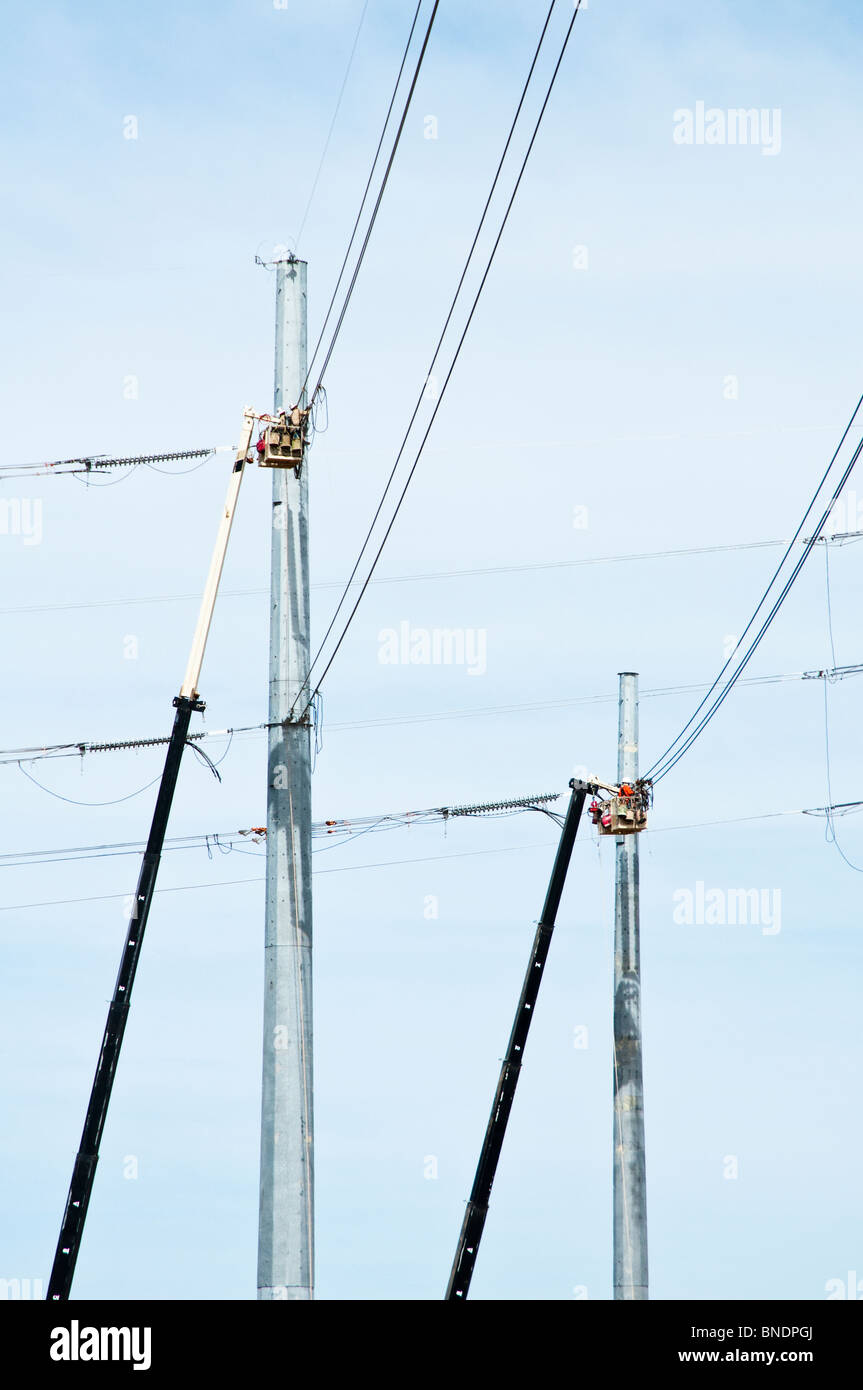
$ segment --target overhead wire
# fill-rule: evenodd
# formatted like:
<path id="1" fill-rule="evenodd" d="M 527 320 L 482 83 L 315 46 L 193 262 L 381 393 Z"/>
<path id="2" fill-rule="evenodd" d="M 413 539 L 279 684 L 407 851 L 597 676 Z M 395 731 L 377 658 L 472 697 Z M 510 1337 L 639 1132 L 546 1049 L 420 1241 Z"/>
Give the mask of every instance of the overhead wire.
<path id="1" fill-rule="evenodd" d="M 575 8 L 564 38 L 543 102 L 483 274 L 448 370 L 436 400 L 427 426 L 390 520 L 355 603 L 333 651 L 314 689 L 311 693 L 300 715 L 304 714 L 330 670 L 358 609 L 396 520 L 421 457 L 459 358 L 506 227 L 560 70 L 580 8 L 581 0 L 576 0 Z M 311 666 L 301 686 L 299 700 L 311 675 Z M 320 649 L 313 662 L 312 667 L 320 655 Z M 292 718 L 296 708 L 296 700 L 292 709 Z"/>
<path id="2" fill-rule="evenodd" d="M 556 0 L 552 0 L 534 53 L 532 62 L 474 235 L 443 325 L 426 372 L 423 386 L 419 393 L 388 478 L 349 577 L 326 630 L 311 661 L 300 691 L 300 697 L 315 668 L 354 582 L 363 558 L 370 543 L 426 395 L 426 384 L 431 377 L 451 323 L 481 235 L 518 123 L 555 6 Z"/>
<path id="3" fill-rule="evenodd" d="M 607 564 L 645 561 L 774 548 L 787 545 L 787 540 L 758 541 L 662 550 L 651 552 L 633 552 L 577 559 L 421 572 L 410 574 L 377 576 L 370 581 L 373 586 L 406 583 L 560 570 Z M 200 601 L 200 592 L 94 600 L 82 602 L 23 605 L 0 608 L 0 616 L 23 615 L 45 612 L 85 611 L 91 609 L 185 601 Z M 270 593 L 268 589 L 262 587 L 220 591 L 220 598 L 262 597 Z M 863 538 L 863 531 L 835 535 L 823 538 L 827 543 L 840 545 Z M 344 588 L 344 581 L 323 581 L 310 584 L 312 590 L 319 591 Z M 360 581 L 353 581 L 351 587 L 357 586 Z M 805 539 L 795 543 L 805 545 Z"/>
<path id="4" fill-rule="evenodd" d="M 458 818 L 495 819 L 547 808 L 547 804 L 559 799 L 561 792 L 468 806 L 443 806 L 343 819 L 329 819 L 312 823 L 312 838 L 335 838 L 327 849 L 351 842 L 367 834 L 386 830 L 445 823 Z M 118 842 L 71 847 L 45 848 L 0 854 L 0 868 L 29 867 L 51 863 L 125 856 L 138 853 L 146 847 L 146 842 Z M 255 826 L 228 832 L 208 832 L 166 838 L 165 849 L 179 850 L 214 847 L 225 853 L 237 851 L 241 845 L 262 843 L 266 838 L 266 826 Z"/>
<path id="5" fill-rule="evenodd" d="M 739 665 L 710 708 L 684 742 L 653 778 L 654 782 L 662 779 L 681 759 L 711 721 L 739 679 L 764 637 L 794 584 L 817 538 L 813 538 L 807 545 L 764 622 L 741 660 Z M 834 495 L 835 500 L 856 463 L 863 448 L 862 438 Z M 822 525 L 826 516 L 825 512 Z"/>
<path id="6" fill-rule="evenodd" d="M 430 862 L 436 862 L 499 854 L 509 854 L 537 849 L 552 849 L 555 843 L 554 839 L 541 842 L 435 855 L 428 855 L 362 864 L 341 865 L 334 868 L 313 869 L 313 876 L 340 873 L 349 873 L 382 868 L 392 868 Z M 666 833 L 785 818 L 802 814 L 809 815 L 822 814 L 825 808 L 816 810 L 789 810 L 648 829 L 644 833 L 649 836 Z M 0 905 L 0 912 L 17 911 L 63 905 L 72 905 L 129 898 L 127 893 L 123 892 L 76 898 Z M 192 891 L 218 887 L 247 885 L 253 883 L 262 884 L 266 881 L 264 875 L 251 878 L 189 884 L 156 889 L 156 893 Z M 576 845 L 576 850 L 585 850 L 592 843 L 585 840 Z M 862 801 L 849 804 L 854 809 L 863 809 Z"/>
<path id="7" fill-rule="evenodd" d="M 328 726 L 329 732 L 340 732 L 462 719 L 493 717 L 525 713 L 538 713 L 583 706 L 617 703 L 619 696 L 610 694 L 576 696 L 563 699 L 420 713 L 382 715 L 369 718 L 336 722 Z M 0 766 L 61 758 L 78 757 L 90 753 L 133 751 L 168 744 L 169 735 L 107 742 L 76 741 L 0 750 Z M 827 675 L 833 682 L 863 674 L 863 663 L 827 670 L 820 669 L 800 672 L 748 677 L 739 683 L 746 687 L 758 687 L 794 681 L 820 679 Z M 189 735 L 188 740 L 200 741 L 215 738 L 242 738 L 265 733 L 272 725 L 265 721 L 258 724 L 197 732 Z M 642 689 L 640 699 L 663 698 L 701 692 L 709 688 L 706 682 Z"/>
<path id="8" fill-rule="evenodd" d="M 672 770 L 712 720 L 742 674 L 783 604 L 810 552 L 818 540 L 832 510 L 863 449 L 863 437 L 854 451 L 813 534 L 806 540 L 802 554 L 759 630 L 727 681 L 699 721 L 699 716 L 735 659 L 743 641 L 756 622 L 782 572 L 794 545 L 798 541 L 836 462 L 863 404 L 862 394 L 829 463 L 814 493 L 795 533 L 735 647 L 689 721 L 646 774 L 655 784 Z"/>
<path id="9" fill-rule="evenodd" d="M 125 467 L 130 469 L 145 466 L 170 476 L 181 476 L 194 471 L 216 453 L 230 451 L 233 446 L 224 445 L 146 455 L 137 455 L 126 457 L 115 457 L 103 455 L 81 456 L 57 461 L 26 464 L 0 465 L 0 479 L 39 476 L 91 475 L 97 471 Z M 199 458 L 201 462 L 191 469 L 174 471 L 158 469 L 155 464 Z"/>
<path id="10" fill-rule="evenodd" d="M 102 807 L 116 805 L 132 799 L 152 787 L 161 780 L 161 774 L 135 791 L 121 797 L 101 802 L 89 802 L 73 799 L 62 795 L 45 786 L 29 773 L 19 760 L 18 767 L 24 776 L 43 792 L 61 801 L 80 807 Z"/>
<path id="11" fill-rule="evenodd" d="M 329 148 L 354 60 L 369 5 L 369 0 L 365 0 L 357 27 L 331 121 L 301 222 L 296 244 L 298 250 L 309 213 L 312 205 Z"/>
<path id="12" fill-rule="evenodd" d="M 440 1 L 434 0 L 433 7 L 389 157 L 370 219 L 340 312 L 338 316 L 309 404 L 313 403 L 320 390 L 346 315 L 366 253 L 392 169 L 423 64 Z M 311 373 L 307 371 L 306 381 L 300 394 L 301 400 Z"/>
<path id="13" fill-rule="evenodd" d="M 359 208 L 332 296 L 329 303 L 318 338 L 307 366 L 306 375 L 298 399 L 302 400 L 305 392 L 326 332 L 356 237 L 377 166 L 386 133 L 401 82 L 422 5 L 422 0 L 418 1 L 385 118 Z"/>
<path id="14" fill-rule="evenodd" d="M 847 866 L 856 872 L 863 873 L 863 867 L 854 863 L 848 856 L 840 843 L 835 824 L 837 808 L 833 807 L 828 687 L 831 683 L 830 674 L 826 671 L 823 676 L 825 762 L 827 797 L 825 832 L 825 841 L 833 845 Z M 825 591 L 828 637 L 833 670 L 836 671 L 836 653 L 833 626 L 831 585 L 829 559 L 829 546 L 825 544 Z M 841 808 L 840 814 L 848 814 L 851 808 L 846 805 Z"/>

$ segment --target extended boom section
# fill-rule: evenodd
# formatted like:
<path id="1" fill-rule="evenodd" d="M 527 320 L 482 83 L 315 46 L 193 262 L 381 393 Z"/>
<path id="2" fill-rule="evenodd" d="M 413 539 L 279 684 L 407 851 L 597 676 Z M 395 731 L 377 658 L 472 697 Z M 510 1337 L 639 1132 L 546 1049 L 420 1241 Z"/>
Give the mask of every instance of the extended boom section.
<path id="1" fill-rule="evenodd" d="M 522 1059 L 570 861 L 587 793 L 595 790 L 594 784 L 572 781 L 572 792 L 563 827 L 542 913 L 537 929 L 505 1057 L 503 1063 L 471 1194 L 468 1202 L 446 1293 L 447 1300 L 466 1298 L 471 1280 L 488 1209 L 492 1187 L 520 1072 Z"/>
<path id="2" fill-rule="evenodd" d="M 157 877 L 168 822 L 192 713 L 206 708 L 196 690 L 255 420 L 253 412 L 245 411 L 243 432 L 231 476 L 185 677 L 179 695 L 174 698 L 175 718 L 130 916 L 125 945 L 109 1011 L 79 1147 L 74 1167 L 47 1293 L 48 1301 L 68 1301 L 97 1166 L 100 1146 L 130 1006 L 130 999 Z"/>

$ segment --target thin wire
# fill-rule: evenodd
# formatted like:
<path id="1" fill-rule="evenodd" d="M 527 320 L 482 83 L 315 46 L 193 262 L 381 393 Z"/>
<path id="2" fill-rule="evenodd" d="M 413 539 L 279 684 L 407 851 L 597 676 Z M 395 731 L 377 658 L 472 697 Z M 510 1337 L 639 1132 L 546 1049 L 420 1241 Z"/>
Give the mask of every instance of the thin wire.
<path id="1" fill-rule="evenodd" d="M 156 463 L 180 459 L 201 458 L 204 463 L 217 453 L 227 451 L 231 446 L 222 445 L 196 449 L 175 451 L 159 454 L 130 456 L 125 458 L 96 455 L 40 463 L 0 465 L 0 479 L 36 476 L 52 476 L 83 475 L 92 479 L 101 470 L 126 467 L 132 469 L 143 465 L 151 467 Z M 157 472 L 166 471 L 155 468 Z"/>
<path id="2" fill-rule="evenodd" d="M 741 643 L 754 624 L 785 564 L 794 545 L 799 539 L 808 518 L 844 444 L 863 403 L 862 394 L 795 533 L 788 545 L 772 577 L 736 646 L 724 664 L 709 690 L 685 726 L 652 766 L 646 775 L 653 776 L 654 783 L 664 774 L 657 771 L 692 726 L 733 661 Z M 809 543 L 807 541 L 803 559 L 808 555 Z M 820 531 L 823 527 L 825 518 L 822 519 Z M 667 770 L 674 765 L 671 761 Z M 857 459 L 855 454 L 852 464 Z"/>
<path id="3" fill-rule="evenodd" d="M 748 664 L 784 602 L 812 549 L 816 543 L 830 513 L 857 461 L 863 448 L 863 437 L 854 452 L 827 507 L 823 513 L 815 533 L 806 543 L 803 554 L 797 562 L 790 576 L 760 629 L 737 668 L 710 708 L 673 755 L 666 759 L 665 763 L 660 767 L 661 759 L 653 767 L 647 775 L 656 783 L 670 771 L 685 754 L 703 730 L 716 714 L 727 696 L 734 687 L 742 672 Z M 748 631 L 758 612 L 766 599 L 773 582 L 773 580 L 746 629 Z M 694 715 L 685 728 L 674 742 L 678 742 L 687 728 L 691 726 L 695 717 Z M 801 524 L 801 529 L 814 503 L 814 498 Z M 725 666 L 716 681 L 718 681 L 727 667 L 727 661 Z M 699 710 L 703 707 L 708 697 L 699 705 Z M 817 490 L 820 491 L 824 480 Z M 859 411 L 860 402 L 857 407 Z M 653 770 L 659 768 L 658 772 Z M 714 682 L 714 689 L 717 682 Z"/>
<path id="4" fill-rule="evenodd" d="M 362 871 L 367 870 L 498 854 L 507 854 L 553 846 L 557 842 L 552 840 L 529 844 L 401 859 L 312 870 L 315 875 Z M 714 821 L 693 823 L 650 829 L 644 832 L 647 836 L 683 830 L 706 828 L 815 813 L 811 810 L 790 810 Z M 78 904 L 127 898 L 128 893 L 113 893 L 81 898 L 0 905 L 0 911 L 20 911 L 51 906 Z M 265 884 L 265 877 L 255 877 L 155 889 L 158 894 L 255 883 Z M 591 846 L 592 841 L 584 840 L 575 845 L 576 850 Z M 863 802 L 850 804 L 863 806 Z M 602 837 L 597 837 L 598 846 Z"/>
<path id="5" fill-rule="evenodd" d="M 442 329 L 425 375 L 423 387 L 419 393 L 406 430 L 382 494 L 353 567 L 329 624 L 306 673 L 297 698 L 301 696 L 314 670 L 341 611 L 370 542 L 401 461 L 416 420 L 426 396 L 426 385 L 432 374 L 454 314 L 508 154 L 554 9 L 556 0 L 552 0 L 514 116 L 479 221 Z"/>
<path id="6" fill-rule="evenodd" d="M 785 585 L 740 664 L 708 711 L 677 752 L 653 778 L 654 783 L 665 776 L 685 754 L 717 712 L 747 666 L 788 595 L 817 539 L 817 533 L 807 544 Z M 823 527 L 830 510 L 841 492 L 863 449 L 863 437 L 857 447 L 821 520 L 819 528 Z"/>
<path id="7" fill-rule="evenodd" d="M 74 480 L 86 488 L 103 489 L 117 485 L 130 479 L 139 465 L 130 465 L 126 471 L 121 473 L 116 478 L 97 481 L 91 472 L 74 471 L 69 474 Z"/>
<path id="8" fill-rule="evenodd" d="M 312 705 L 313 738 L 311 752 L 311 773 L 315 773 L 318 757 L 323 747 L 323 698 L 320 693 Z"/>
<path id="9" fill-rule="evenodd" d="M 460 719 L 498 717 L 509 714 L 536 713 L 583 706 L 617 703 L 617 694 L 580 696 L 557 700 L 403 715 L 388 715 L 359 720 L 338 722 L 329 726 L 331 732 L 398 727 L 405 725 Z M 23 759 L 28 762 L 82 756 L 86 753 L 136 751 L 141 748 L 168 744 L 169 736 L 102 743 L 83 741 L 23 748 L 0 750 L 0 766 L 16 764 Z M 819 670 L 752 677 L 739 681 L 743 687 L 764 686 L 801 680 L 820 679 L 825 673 Z M 197 741 L 214 738 L 255 736 L 277 726 L 263 721 L 257 725 L 199 732 L 188 737 Z M 706 684 L 691 684 L 645 689 L 640 692 L 641 699 L 664 698 L 707 690 Z M 863 664 L 829 673 L 837 679 L 863 674 Z"/>
<path id="10" fill-rule="evenodd" d="M 370 220 L 336 325 L 311 399 L 313 401 L 320 390 L 347 312 L 389 179 L 425 56 L 440 1 L 434 0 L 434 5 L 415 69 L 393 145 Z"/>
<path id="11" fill-rule="evenodd" d="M 302 399 L 309 381 L 338 293 L 356 236 L 371 186 L 385 136 L 401 81 L 423 0 L 419 0 L 405 48 L 373 161 L 360 206 L 336 284 L 309 364 L 300 394 Z"/>
<path id="12" fill-rule="evenodd" d="M 340 89 L 329 129 L 303 216 L 296 242 L 298 250 L 310 209 L 312 204 L 329 147 L 354 59 L 370 0 L 365 1 Z"/>
<path id="13" fill-rule="evenodd" d="M 545 815 L 561 828 L 565 823 L 565 816 L 554 812 L 545 807 L 539 806 L 527 808 L 539 812 Z"/>
<path id="14" fill-rule="evenodd" d="M 144 464 L 148 469 L 162 475 L 172 477 L 184 476 L 196 472 L 206 464 L 211 456 L 208 456 L 195 465 L 187 469 L 173 470 L 160 468 L 151 463 Z"/>
<path id="15" fill-rule="evenodd" d="M 136 791 L 125 796 L 104 802 L 91 802 L 75 800 L 64 796 L 41 784 L 24 768 L 23 763 L 19 761 L 17 765 L 24 776 L 42 791 L 55 798 L 72 805 L 83 807 L 104 807 L 119 804 L 134 798 L 150 788 L 161 780 L 161 774 Z"/>
<path id="16" fill-rule="evenodd" d="M 390 819 L 386 816 L 382 816 L 375 822 L 354 833 L 348 834 L 317 850 L 313 850 L 312 854 L 319 854 L 337 848 L 343 848 L 347 843 L 351 843 L 364 835 L 377 831 L 383 823 Z M 387 828 L 395 828 L 394 822 Z M 400 822 L 403 826 L 406 822 Z"/>
<path id="17" fill-rule="evenodd" d="M 552 848 L 558 841 L 550 840 L 530 844 L 452 853 L 375 862 L 367 864 L 338 866 L 334 868 L 313 870 L 314 875 L 345 873 L 465 858 Z M 0 904 L 0 911 L 22 911 L 30 909 L 113 900 L 129 897 L 127 893 L 115 893 L 89 897 L 8 905 Z M 789 811 L 756 816 L 740 817 L 722 821 L 696 823 L 645 831 L 648 835 L 680 830 L 768 819 L 799 814 L 801 812 Z M 263 885 L 266 881 L 265 877 L 257 877 L 202 883 L 155 889 L 155 893 L 167 893 L 255 883 Z M 589 848 L 593 842 L 586 840 L 576 843 L 575 850 Z"/>
<path id="18" fill-rule="evenodd" d="M 187 738 L 186 743 L 202 762 L 213 774 L 217 782 L 221 782 L 221 775 L 216 764 L 210 758 L 206 752 L 195 743 L 190 742 Z"/>
<path id="19" fill-rule="evenodd" d="M 84 807 L 101 807 L 119 804 L 140 795 L 161 780 L 161 774 L 136 791 L 125 796 L 112 800 L 101 802 L 80 801 L 63 796 L 42 784 L 26 770 L 21 759 L 14 760 L 20 770 L 34 785 L 47 794 L 66 803 Z M 185 742 L 211 770 L 217 781 L 222 782 L 218 767 L 226 758 L 233 740 L 233 731 L 228 731 L 230 735 L 227 747 L 217 762 L 212 762 L 207 753 L 188 737 Z M 27 761 L 36 761 L 38 758 L 28 758 Z M 158 742 L 169 742 L 168 738 Z M 207 736 L 198 734 L 197 738 Z"/>
<path id="20" fill-rule="evenodd" d="M 356 601 L 334 650 L 312 694 L 317 694 L 336 657 L 364 595 L 399 513 L 456 366 L 506 226 L 562 64 L 574 25 L 580 11 L 581 0 L 576 0 L 576 6 L 569 25 L 525 155 L 488 261 L 449 369 L 436 402 L 429 422 L 390 521 Z M 311 697 L 303 709 L 303 715 L 311 701 Z"/>
<path id="21" fill-rule="evenodd" d="M 495 819 L 546 808 L 528 803 L 528 798 L 521 798 L 503 810 L 485 811 L 480 807 L 470 811 L 457 807 L 441 807 L 356 818 L 352 820 L 313 822 L 312 837 L 337 835 L 336 839 L 317 853 L 348 844 L 368 833 L 373 833 L 382 829 L 411 828 L 416 825 L 427 827 L 454 819 Z M 75 847 L 45 848 L 0 854 L 0 868 L 27 867 L 78 860 L 125 856 L 140 852 L 146 848 L 146 842 L 120 842 Z M 241 850 L 239 842 L 255 830 L 230 832 L 211 832 L 173 837 L 165 840 L 165 851 L 172 850 L 206 848 L 209 856 L 211 843 L 223 854 L 245 852 L 261 857 L 257 852 Z M 557 799 L 558 793 L 541 799 Z M 555 813 L 545 811 L 554 819 Z"/>
<path id="22" fill-rule="evenodd" d="M 43 848 L 38 850 L 14 852 L 0 856 L 0 868 L 23 867 L 27 868 L 53 864 L 138 855 L 146 848 L 146 842 L 123 842 L 116 844 L 109 844 L 52 850 Z M 644 832 L 648 838 L 654 835 L 690 829 L 710 828 L 801 815 L 812 816 L 857 814 L 863 811 L 863 800 L 834 806 L 788 810 L 702 822 L 656 827 L 652 825 Z M 222 854 L 243 853 L 255 857 L 265 857 L 265 852 L 246 850 L 234 836 L 245 837 L 242 832 L 213 832 L 167 839 L 162 853 L 204 849 L 212 859 L 211 846 L 218 847 Z M 412 828 L 416 825 L 431 828 L 434 821 L 381 818 L 373 830 L 386 824 L 387 829 Z M 356 835 L 346 836 L 314 853 L 349 844 L 366 832 L 360 830 Z M 313 836 L 328 833 L 320 823 L 313 826 Z M 491 816 L 485 819 L 497 819 L 503 817 Z M 546 812 L 555 820 L 555 813 Z M 606 837 L 597 836 L 599 843 Z"/>
<path id="23" fill-rule="evenodd" d="M 572 560 L 554 561 L 382 576 L 372 579 L 372 585 L 394 584 L 510 574 L 516 574 L 608 564 L 694 556 L 778 547 L 788 543 L 784 539 L 712 546 L 672 549 L 654 552 L 634 552 Z M 0 609 L 1 616 L 49 612 L 83 611 L 91 609 L 168 602 L 200 600 L 200 593 L 178 593 L 173 594 L 82 602 L 15 606 Z M 220 598 L 260 597 L 270 592 L 265 587 L 220 591 Z M 344 580 L 312 583 L 312 591 L 344 588 Z M 822 538 L 828 543 L 842 544 L 849 543 L 849 538 L 843 535 Z M 863 538 L 862 532 L 853 534 L 852 539 Z"/>
<path id="24" fill-rule="evenodd" d="M 828 631 L 833 669 L 837 667 L 838 663 L 836 657 L 833 629 L 830 573 L 829 564 L 829 545 L 825 543 L 824 547 L 825 561 L 825 579 Z"/>
<path id="25" fill-rule="evenodd" d="M 847 866 L 856 872 L 863 873 L 863 867 L 854 864 L 848 857 L 840 844 L 836 831 L 832 791 L 828 693 L 828 675 L 823 676 L 825 756 L 827 795 L 827 804 L 825 828 L 825 842 L 833 844 Z M 826 566 L 825 579 L 828 629 L 833 665 L 835 669 L 836 662 L 832 623 L 829 565 L 829 549 L 825 544 L 825 558 Z"/>

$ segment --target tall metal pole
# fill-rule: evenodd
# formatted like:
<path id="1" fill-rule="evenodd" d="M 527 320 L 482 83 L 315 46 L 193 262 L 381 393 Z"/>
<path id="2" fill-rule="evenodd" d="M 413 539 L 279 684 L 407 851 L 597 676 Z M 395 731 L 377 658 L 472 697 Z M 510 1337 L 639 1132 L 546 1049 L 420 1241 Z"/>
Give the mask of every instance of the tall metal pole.
<path id="1" fill-rule="evenodd" d="M 614 1151 L 613 1194 L 614 1300 L 646 1300 L 648 1296 L 648 1270 L 643 1086 L 641 1041 L 638 835 L 616 838 L 614 997 Z M 618 782 L 634 783 L 638 775 L 638 676 L 632 672 L 619 674 Z"/>
<path id="2" fill-rule="evenodd" d="M 313 1295 L 313 1158 L 311 802 L 310 718 L 298 696 L 310 662 L 310 632 L 307 471 L 303 464 L 298 478 L 293 469 L 273 469 L 271 591 L 264 1026 L 258 1268 L 258 1299 L 310 1300 Z M 299 403 L 307 369 L 307 264 L 290 256 L 276 263 L 275 409 L 289 411 Z"/>

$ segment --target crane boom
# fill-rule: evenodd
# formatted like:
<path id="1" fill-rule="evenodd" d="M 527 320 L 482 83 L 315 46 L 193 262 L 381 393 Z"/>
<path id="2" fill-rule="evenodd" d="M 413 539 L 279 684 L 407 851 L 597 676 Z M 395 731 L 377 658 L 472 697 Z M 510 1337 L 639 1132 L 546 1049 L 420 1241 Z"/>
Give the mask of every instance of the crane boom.
<path id="1" fill-rule="evenodd" d="M 248 408 L 244 413 L 243 433 L 234 463 L 186 673 L 179 695 L 174 698 L 175 717 L 148 838 L 139 874 L 122 957 L 101 1046 L 46 1296 L 48 1301 L 67 1301 L 70 1292 L 99 1156 L 99 1150 L 129 1010 L 132 989 L 157 876 L 168 821 L 192 713 L 205 708 L 196 691 L 225 556 L 256 417 Z"/>
<path id="2" fill-rule="evenodd" d="M 520 1072 L 522 1059 L 577 832 L 587 793 L 597 791 L 597 784 L 571 780 L 571 795 L 543 908 L 534 941 L 476 1172 L 462 1227 L 445 1297 L 449 1300 L 466 1299 L 488 1210 L 491 1192 Z"/>

